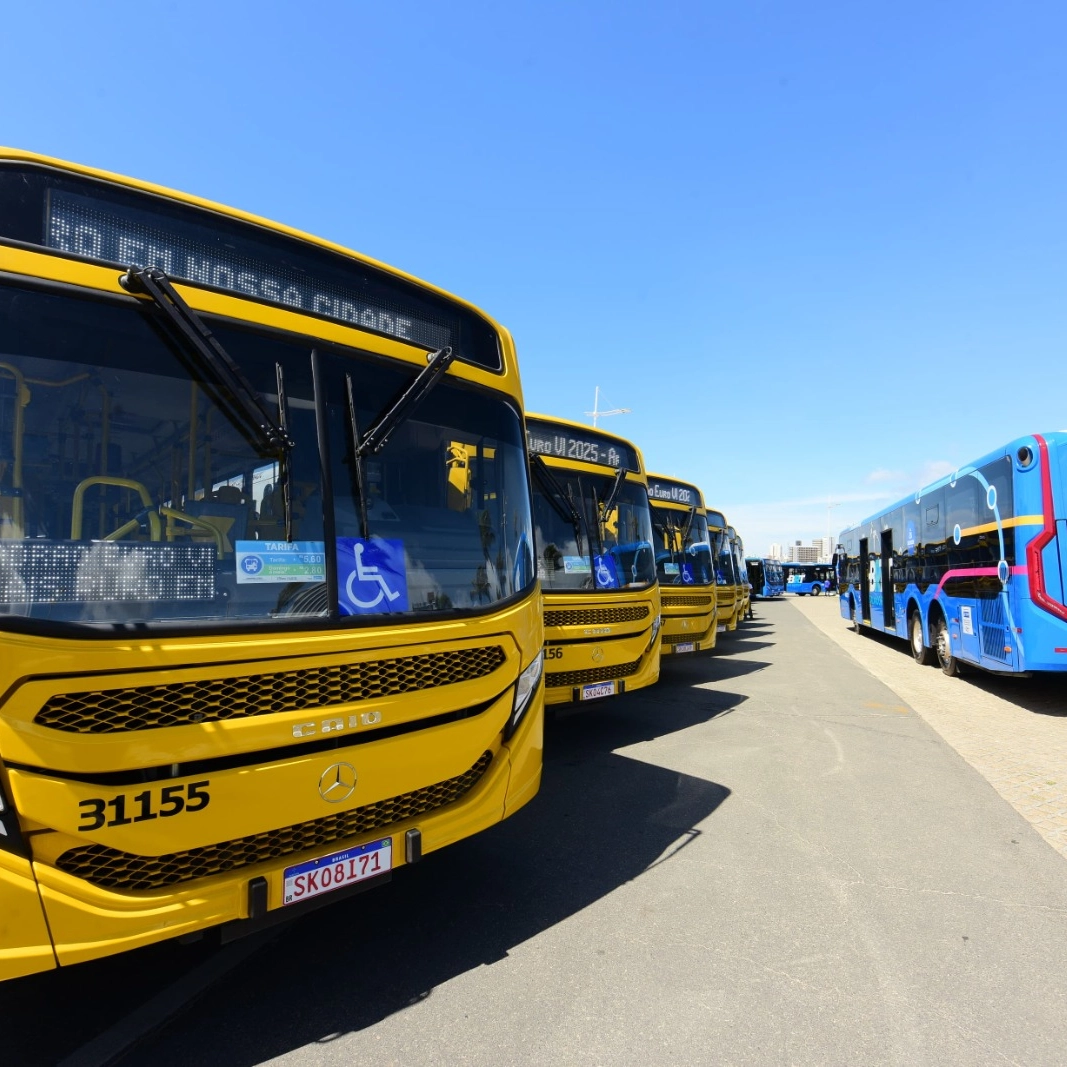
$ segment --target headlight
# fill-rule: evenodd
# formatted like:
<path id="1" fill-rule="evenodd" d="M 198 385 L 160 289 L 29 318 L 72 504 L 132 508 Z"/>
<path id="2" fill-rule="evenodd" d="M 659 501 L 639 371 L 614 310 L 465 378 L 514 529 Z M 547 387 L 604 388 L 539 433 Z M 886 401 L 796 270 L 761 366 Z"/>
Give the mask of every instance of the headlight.
<path id="1" fill-rule="evenodd" d="M 509 719 L 504 732 L 505 741 L 512 736 L 522 719 L 541 680 L 544 658 L 542 649 L 535 658 L 520 675 L 517 681 L 512 714 Z"/>
<path id="2" fill-rule="evenodd" d="M 657 615 L 654 620 L 651 630 L 651 635 L 648 647 L 649 651 L 653 647 L 657 638 L 661 624 L 661 616 Z"/>

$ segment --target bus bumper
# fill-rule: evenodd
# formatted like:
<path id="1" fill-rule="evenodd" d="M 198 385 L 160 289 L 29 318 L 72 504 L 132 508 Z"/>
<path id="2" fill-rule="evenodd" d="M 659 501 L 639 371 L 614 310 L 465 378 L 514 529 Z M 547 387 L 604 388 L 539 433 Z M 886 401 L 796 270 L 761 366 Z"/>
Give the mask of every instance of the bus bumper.
<path id="1" fill-rule="evenodd" d="M 421 835 L 419 855 L 447 846 L 501 821 L 530 800 L 538 790 L 543 742 L 543 689 L 536 693 L 515 734 L 504 743 L 497 742 L 488 767 L 472 788 L 450 804 L 388 826 L 222 874 L 186 881 L 167 889 L 144 891 L 111 890 L 59 869 L 44 854 L 31 861 L 0 851 L 0 896 L 5 906 L 0 918 L 0 980 L 82 962 L 231 923 L 239 927 L 243 920 L 263 920 L 263 914 L 255 915 L 258 898 L 269 917 L 274 912 L 299 913 L 283 903 L 285 869 L 390 837 L 393 871 L 406 864 L 406 833 L 417 829 Z M 502 721 L 511 707 L 511 689 L 487 714 Z M 329 904 L 329 893 L 313 899 Z M 46 834 L 45 839 L 66 836 Z"/>

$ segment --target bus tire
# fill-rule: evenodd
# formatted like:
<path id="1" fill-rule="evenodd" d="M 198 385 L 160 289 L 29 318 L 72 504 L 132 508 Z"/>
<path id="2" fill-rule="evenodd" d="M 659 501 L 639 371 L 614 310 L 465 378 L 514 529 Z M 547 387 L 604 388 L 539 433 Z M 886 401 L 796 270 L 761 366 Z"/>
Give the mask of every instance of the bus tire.
<path id="1" fill-rule="evenodd" d="M 811 591 L 812 596 L 819 596 L 822 591 L 821 586 L 816 584 L 812 586 Z"/>
<path id="2" fill-rule="evenodd" d="M 861 633 L 861 622 L 857 613 L 855 600 L 850 598 L 850 614 L 851 626 L 854 632 L 858 634 Z"/>
<path id="3" fill-rule="evenodd" d="M 951 652 L 951 646 L 948 627 L 943 617 L 938 617 L 933 625 L 934 645 L 941 670 L 948 677 L 959 676 L 959 661 Z"/>
<path id="4" fill-rule="evenodd" d="M 930 664 L 932 659 L 932 651 L 924 642 L 921 614 L 918 610 L 914 610 L 909 617 L 909 641 L 913 657 L 916 663 L 922 666 Z"/>

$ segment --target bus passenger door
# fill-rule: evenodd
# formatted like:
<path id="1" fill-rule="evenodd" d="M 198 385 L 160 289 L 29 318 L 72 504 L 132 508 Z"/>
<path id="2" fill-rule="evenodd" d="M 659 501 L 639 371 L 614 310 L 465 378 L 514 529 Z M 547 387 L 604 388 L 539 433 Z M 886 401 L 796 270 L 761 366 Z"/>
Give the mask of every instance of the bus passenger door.
<path id="1" fill-rule="evenodd" d="M 860 582 L 860 592 L 861 606 L 860 615 L 862 620 L 869 622 L 871 618 L 870 601 L 870 579 L 869 568 L 870 562 L 867 538 L 861 538 L 859 542 Z"/>
<path id="2" fill-rule="evenodd" d="M 885 630 L 892 631 L 896 629 L 895 608 L 895 598 L 891 576 L 893 548 L 892 529 L 881 532 L 881 576 L 883 615 L 883 623 Z"/>

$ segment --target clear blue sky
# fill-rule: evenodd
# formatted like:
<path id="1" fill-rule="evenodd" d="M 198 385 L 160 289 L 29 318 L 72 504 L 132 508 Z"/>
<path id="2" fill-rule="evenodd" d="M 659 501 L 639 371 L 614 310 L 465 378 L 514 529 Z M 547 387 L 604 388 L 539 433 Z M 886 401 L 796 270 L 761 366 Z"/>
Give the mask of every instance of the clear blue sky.
<path id="1" fill-rule="evenodd" d="M 143 178 L 250 210 L 364 251 L 465 296 L 509 326 L 517 337 L 528 408 L 582 420 L 598 384 L 611 405 L 634 409 L 603 424 L 639 443 L 652 469 L 696 481 L 737 526 L 750 550 L 826 533 L 830 498 L 832 531 L 1020 433 L 1064 427 L 1067 336 L 1067 6 L 1060 2 L 710 2 L 701 4 L 347 3 L 59 3 L 6 8 L 0 69 L 0 141 Z"/>

